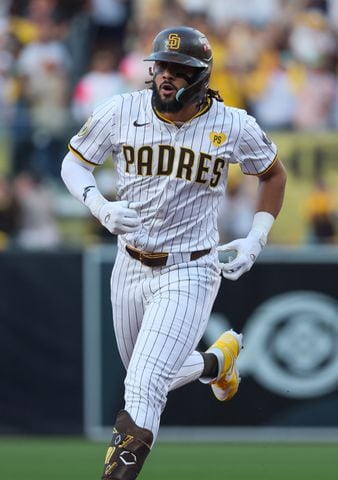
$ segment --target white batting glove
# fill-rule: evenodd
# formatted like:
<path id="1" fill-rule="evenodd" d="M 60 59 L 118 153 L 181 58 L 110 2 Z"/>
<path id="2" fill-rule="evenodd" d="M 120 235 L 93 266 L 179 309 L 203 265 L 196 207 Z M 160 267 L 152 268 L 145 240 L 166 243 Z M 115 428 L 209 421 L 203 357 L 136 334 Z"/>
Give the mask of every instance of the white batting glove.
<path id="1" fill-rule="evenodd" d="M 141 220 L 135 209 L 141 205 L 137 202 L 119 201 L 110 202 L 106 201 L 98 211 L 97 217 L 103 226 L 112 234 L 122 234 L 137 231 L 141 225 Z"/>
<path id="2" fill-rule="evenodd" d="M 235 281 L 244 273 L 250 270 L 258 256 L 266 244 L 267 240 L 267 236 L 271 228 L 275 218 L 267 212 L 259 212 L 255 214 L 252 228 L 246 238 L 241 238 L 220 246 L 216 249 L 219 251 L 236 251 L 236 255 L 235 258 L 227 263 L 220 263 L 221 271 L 224 278 Z"/>
<path id="3" fill-rule="evenodd" d="M 236 280 L 244 273 L 250 270 L 259 254 L 266 243 L 266 238 L 259 237 L 250 232 L 250 234 L 245 238 L 238 239 L 226 244 L 222 245 L 217 248 L 218 251 L 224 251 L 235 250 L 237 253 L 236 257 L 231 261 L 227 263 L 220 263 L 222 273 L 223 277 L 232 280 Z"/>

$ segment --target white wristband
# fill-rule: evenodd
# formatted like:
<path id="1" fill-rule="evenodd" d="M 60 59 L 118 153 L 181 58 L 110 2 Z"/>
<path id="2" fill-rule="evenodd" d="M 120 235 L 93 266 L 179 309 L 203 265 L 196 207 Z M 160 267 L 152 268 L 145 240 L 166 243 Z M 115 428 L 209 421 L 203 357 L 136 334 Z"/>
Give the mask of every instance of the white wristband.
<path id="1" fill-rule="evenodd" d="M 262 247 L 266 244 L 268 235 L 270 231 L 275 220 L 274 216 L 268 212 L 260 211 L 255 214 L 253 220 L 252 227 L 250 231 L 248 236 L 258 236 L 259 240 Z"/>
<path id="2" fill-rule="evenodd" d="M 261 212 L 257 212 L 254 216 L 252 225 L 252 229 L 261 231 L 267 235 L 268 235 L 270 231 L 275 220 L 274 216 L 268 212 L 260 211 Z"/>
<path id="3" fill-rule="evenodd" d="M 99 213 L 101 208 L 107 201 L 97 189 L 96 188 L 94 193 L 93 191 L 92 194 L 88 196 L 84 202 L 86 206 L 90 209 L 91 213 L 97 218 L 99 218 Z"/>

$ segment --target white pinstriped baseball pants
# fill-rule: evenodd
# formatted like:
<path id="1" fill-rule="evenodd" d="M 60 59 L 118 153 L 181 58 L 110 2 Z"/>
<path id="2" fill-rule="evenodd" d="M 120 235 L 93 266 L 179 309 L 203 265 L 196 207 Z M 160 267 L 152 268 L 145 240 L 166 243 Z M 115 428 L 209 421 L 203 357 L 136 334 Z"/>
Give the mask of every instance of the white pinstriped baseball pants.
<path id="1" fill-rule="evenodd" d="M 217 253 L 213 251 L 197 260 L 159 268 L 151 268 L 143 265 L 137 260 L 131 258 L 127 253 L 119 250 L 111 277 L 111 287 L 114 328 L 118 347 L 122 361 L 127 371 L 125 382 L 125 408 L 138 426 L 152 430 L 155 439 L 159 430 L 160 416 L 166 404 L 167 392 L 199 378 L 204 367 L 202 356 L 195 350 L 205 330 L 221 282 Z"/>

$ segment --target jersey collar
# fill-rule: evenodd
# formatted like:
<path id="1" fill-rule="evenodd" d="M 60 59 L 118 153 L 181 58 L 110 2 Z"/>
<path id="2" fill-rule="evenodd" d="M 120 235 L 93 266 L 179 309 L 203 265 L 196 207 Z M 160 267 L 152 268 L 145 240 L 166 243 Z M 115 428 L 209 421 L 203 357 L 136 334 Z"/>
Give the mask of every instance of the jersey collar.
<path id="1" fill-rule="evenodd" d="M 207 104 L 199 111 L 192 117 L 190 119 L 182 123 L 187 123 L 200 116 L 207 112 L 211 107 L 212 103 L 212 100 L 209 96 L 207 99 Z M 176 122 L 170 120 L 165 117 L 164 115 L 157 111 L 155 107 L 153 107 L 153 110 L 156 116 L 161 120 L 167 123 L 174 125 L 176 125 Z"/>

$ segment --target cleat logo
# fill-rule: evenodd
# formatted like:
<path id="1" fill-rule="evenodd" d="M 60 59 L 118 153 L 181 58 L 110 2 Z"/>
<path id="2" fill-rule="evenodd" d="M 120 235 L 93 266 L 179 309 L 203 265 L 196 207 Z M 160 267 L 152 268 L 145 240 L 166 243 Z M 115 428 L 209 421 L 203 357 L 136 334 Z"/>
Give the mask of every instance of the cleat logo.
<path id="1" fill-rule="evenodd" d="M 137 461 L 137 458 L 135 454 L 131 452 L 124 450 L 125 451 L 121 452 L 120 456 L 119 456 L 122 462 L 127 466 L 131 465 L 135 465 Z"/>
<path id="2" fill-rule="evenodd" d="M 105 475 L 109 475 L 117 466 L 118 465 L 117 462 L 115 462 L 111 465 L 108 465 L 105 469 L 104 473 Z"/>
<path id="3" fill-rule="evenodd" d="M 117 447 L 121 449 L 126 447 L 128 444 L 134 440 L 134 437 L 131 435 L 126 435 L 126 436 L 119 446 Z"/>
<path id="4" fill-rule="evenodd" d="M 109 463 L 116 448 L 111 446 L 110 446 L 107 451 L 105 459 L 105 464 L 109 464 Z"/>

